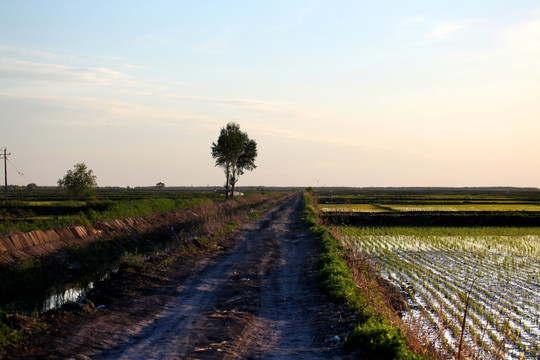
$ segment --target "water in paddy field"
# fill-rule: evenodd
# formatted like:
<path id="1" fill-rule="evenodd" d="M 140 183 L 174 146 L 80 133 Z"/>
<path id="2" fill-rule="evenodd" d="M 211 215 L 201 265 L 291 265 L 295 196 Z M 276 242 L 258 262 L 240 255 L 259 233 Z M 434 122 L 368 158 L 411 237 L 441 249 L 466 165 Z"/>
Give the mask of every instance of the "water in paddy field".
<path id="1" fill-rule="evenodd" d="M 420 337 L 442 350 L 448 348 L 450 352 L 455 352 L 460 338 L 461 317 L 465 308 L 464 294 L 471 294 L 464 336 L 464 344 L 481 358 L 492 358 L 499 353 L 506 359 L 537 359 L 540 352 L 540 325 L 538 316 L 540 307 L 540 283 L 538 279 L 540 261 L 537 244 L 540 239 L 537 234 L 512 236 L 472 235 L 435 236 L 417 235 L 371 235 L 355 236 L 347 233 L 342 237 L 343 243 L 369 253 L 381 268 L 381 274 L 394 283 L 408 296 L 407 301 L 412 312 L 403 319 L 414 328 L 419 329 Z M 346 227 L 343 232 L 354 231 Z"/>

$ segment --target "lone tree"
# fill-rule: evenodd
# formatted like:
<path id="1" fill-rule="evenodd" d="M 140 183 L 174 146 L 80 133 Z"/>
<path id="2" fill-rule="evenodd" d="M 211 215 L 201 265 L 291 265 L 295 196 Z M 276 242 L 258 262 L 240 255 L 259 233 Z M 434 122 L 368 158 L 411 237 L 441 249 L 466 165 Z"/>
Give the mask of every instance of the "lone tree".
<path id="1" fill-rule="evenodd" d="M 239 124 L 231 122 L 221 129 L 217 143 L 212 143 L 211 151 L 212 156 L 215 160 L 215 166 L 219 166 L 223 168 L 226 176 L 226 181 L 225 185 L 226 193 L 226 198 L 233 198 L 235 186 L 240 175 L 244 174 L 245 170 L 251 171 L 257 167 L 254 162 L 257 155 L 257 145 L 255 141 L 250 139 L 246 133 L 241 131 Z"/>
<path id="2" fill-rule="evenodd" d="M 65 176 L 57 182 L 59 186 L 65 188 L 73 199 L 82 199 L 89 198 L 93 193 L 94 189 L 97 185 L 96 181 L 97 177 L 93 175 L 93 171 L 87 167 L 84 163 L 78 163 L 74 165 L 74 170 L 68 170 Z"/>

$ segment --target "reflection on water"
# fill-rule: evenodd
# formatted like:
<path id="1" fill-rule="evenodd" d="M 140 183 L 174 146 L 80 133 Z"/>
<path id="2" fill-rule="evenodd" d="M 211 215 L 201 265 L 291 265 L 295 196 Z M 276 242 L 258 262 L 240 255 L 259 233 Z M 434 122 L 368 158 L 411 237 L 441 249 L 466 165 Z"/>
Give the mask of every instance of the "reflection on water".
<path id="1" fill-rule="evenodd" d="M 78 285 L 74 286 L 73 284 L 66 285 L 52 290 L 50 294 L 42 296 L 37 299 L 25 299 L 9 303 L 0 307 L 9 313 L 19 313 L 28 315 L 32 313 L 36 313 L 40 314 L 52 309 L 56 309 L 59 308 L 66 303 L 76 301 L 85 295 L 88 291 L 94 287 L 94 282 L 90 282 L 84 285 Z"/>
<path id="2" fill-rule="evenodd" d="M 90 290 L 94 288 L 94 281 L 101 281 L 110 277 L 110 274 L 118 271 L 118 267 L 110 273 L 97 275 L 92 279 L 90 279 L 76 283 L 66 284 L 58 286 L 52 289 L 46 294 L 38 295 L 33 299 L 23 299 L 6 304 L 0 304 L 1 309 L 9 313 L 16 313 L 29 315 L 33 313 L 41 314 L 49 310 L 56 309 L 67 303 L 77 301 L 86 295 Z"/>
<path id="3" fill-rule="evenodd" d="M 52 309 L 56 309 L 60 307 L 66 303 L 76 301 L 85 295 L 88 291 L 94 287 L 94 283 L 90 282 L 86 287 L 77 287 L 69 288 L 62 292 L 55 293 L 42 302 L 42 306 L 40 311 L 37 312 L 42 313 Z"/>

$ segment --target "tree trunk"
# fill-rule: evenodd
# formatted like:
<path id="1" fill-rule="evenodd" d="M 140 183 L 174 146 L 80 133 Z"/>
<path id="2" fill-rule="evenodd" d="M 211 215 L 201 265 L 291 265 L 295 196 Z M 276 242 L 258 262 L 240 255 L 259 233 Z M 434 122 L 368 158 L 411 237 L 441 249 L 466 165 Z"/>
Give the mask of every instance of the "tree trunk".
<path id="1" fill-rule="evenodd" d="M 231 185 L 231 194 L 230 198 L 233 199 L 234 197 L 235 186 L 237 179 L 237 171 L 235 166 L 232 167 L 230 183 Z"/>
<path id="2" fill-rule="evenodd" d="M 226 172 L 225 170 L 226 176 L 225 193 L 226 200 L 227 199 L 229 199 L 229 186 L 230 172 L 230 168 L 228 164 L 226 167 Z"/>

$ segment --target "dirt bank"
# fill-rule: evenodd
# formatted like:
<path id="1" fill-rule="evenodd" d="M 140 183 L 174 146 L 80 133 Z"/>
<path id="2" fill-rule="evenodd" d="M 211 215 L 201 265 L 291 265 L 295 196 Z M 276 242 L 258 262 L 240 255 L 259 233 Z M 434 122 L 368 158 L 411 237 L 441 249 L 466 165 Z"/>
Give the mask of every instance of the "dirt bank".
<path id="1" fill-rule="evenodd" d="M 209 213 L 222 214 L 232 213 L 238 208 L 244 207 L 248 204 L 261 200 L 261 196 L 220 203 L 214 203 L 203 205 L 194 209 L 184 209 L 163 213 L 151 214 L 140 217 L 117 219 L 104 222 L 99 221 L 88 227 L 80 226 L 50 230 L 36 230 L 24 233 L 14 233 L 0 236 L 0 266 L 6 265 L 15 261 L 28 258 L 50 255 L 67 246 L 76 245 L 82 245 L 99 241 L 107 241 L 130 236 L 136 236 L 158 230 L 164 230 L 174 232 L 209 217 Z"/>

